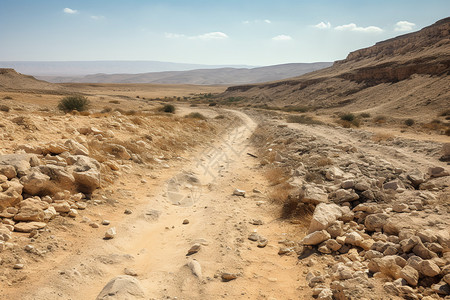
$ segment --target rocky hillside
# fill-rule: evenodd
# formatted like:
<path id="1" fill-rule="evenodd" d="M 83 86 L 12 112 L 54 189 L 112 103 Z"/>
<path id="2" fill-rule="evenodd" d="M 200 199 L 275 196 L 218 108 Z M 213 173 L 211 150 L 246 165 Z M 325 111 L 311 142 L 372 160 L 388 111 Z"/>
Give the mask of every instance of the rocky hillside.
<path id="1" fill-rule="evenodd" d="M 274 106 L 295 105 L 303 105 L 319 108 L 327 108 L 360 111 L 388 112 L 394 114 L 417 113 L 421 110 L 435 111 L 444 109 L 450 94 L 450 53 L 450 18 L 446 18 L 417 32 L 411 33 L 378 43 L 371 47 L 355 51 L 349 54 L 345 60 L 335 62 L 332 67 L 290 79 L 257 85 L 244 85 L 231 87 L 224 93 L 223 97 L 242 97 L 257 105 L 270 105 Z"/>
<path id="2" fill-rule="evenodd" d="M 24 90 L 28 90 L 57 91 L 61 89 L 58 86 L 44 81 L 38 80 L 32 76 L 24 75 L 15 71 L 14 69 L 4 68 L 0 68 L 0 90 L 5 91 Z"/>

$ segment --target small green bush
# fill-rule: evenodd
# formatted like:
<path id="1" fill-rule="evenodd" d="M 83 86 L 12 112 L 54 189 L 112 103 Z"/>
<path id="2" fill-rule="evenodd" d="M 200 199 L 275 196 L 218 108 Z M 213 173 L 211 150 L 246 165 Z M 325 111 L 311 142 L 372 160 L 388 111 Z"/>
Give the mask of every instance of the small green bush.
<path id="1" fill-rule="evenodd" d="M 362 113 L 361 112 L 360 117 L 365 118 L 370 118 L 371 117 L 370 113 Z"/>
<path id="2" fill-rule="evenodd" d="M 170 104 L 168 104 L 164 105 L 164 106 L 160 108 L 160 111 L 167 113 L 175 113 L 175 111 L 176 109 L 174 105 Z"/>
<path id="3" fill-rule="evenodd" d="M 207 118 L 205 116 L 198 112 L 193 112 L 185 116 L 187 118 L 193 118 L 197 119 L 206 120 Z"/>
<path id="4" fill-rule="evenodd" d="M 59 110 L 66 112 L 77 111 L 82 112 L 80 111 L 85 111 L 89 108 L 90 102 L 87 97 L 79 95 L 75 95 L 77 96 L 69 96 L 62 98 L 57 106 Z"/>
<path id="5" fill-rule="evenodd" d="M 355 119 L 356 118 L 354 114 L 350 113 L 346 113 L 342 115 L 341 114 L 340 119 L 344 121 L 353 122 Z"/>
<path id="6" fill-rule="evenodd" d="M 407 126 L 411 126 L 415 124 L 415 121 L 413 119 L 409 118 L 410 119 L 406 119 L 404 122 L 405 125 Z"/>

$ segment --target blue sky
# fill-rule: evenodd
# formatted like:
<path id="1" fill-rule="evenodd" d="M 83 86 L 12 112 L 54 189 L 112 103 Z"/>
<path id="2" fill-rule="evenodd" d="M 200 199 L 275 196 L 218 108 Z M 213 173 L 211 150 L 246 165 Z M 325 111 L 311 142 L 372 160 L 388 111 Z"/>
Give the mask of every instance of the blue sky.
<path id="1" fill-rule="evenodd" d="M 350 52 L 398 35 L 418 30 L 448 16 L 450 9 L 450 0 L 407 1 L 349 1 L 327 0 L 322 1 L 282 0 L 271 1 L 261 0 L 228 0 L 216 1 L 194 0 L 185 1 L 177 0 L 80 0 L 76 1 L 54 0 L 0 0 L 0 61 L 29 60 L 33 61 L 122 60 L 148 60 L 221 65 L 227 64 L 266 65 L 295 62 L 331 61 L 344 58 Z"/>

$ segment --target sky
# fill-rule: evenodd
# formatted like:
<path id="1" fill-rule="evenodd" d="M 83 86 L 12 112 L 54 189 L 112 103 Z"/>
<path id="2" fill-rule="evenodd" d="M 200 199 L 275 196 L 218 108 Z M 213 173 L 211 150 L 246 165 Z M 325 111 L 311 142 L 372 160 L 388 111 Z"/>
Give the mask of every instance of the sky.
<path id="1" fill-rule="evenodd" d="M 345 58 L 349 52 L 373 45 L 377 42 L 420 29 L 448 16 L 450 12 L 450 0 L 410 0 L 404 1 L 322 0 L 223 0 L 217 1 L 195 0 L 72 0 L 0 0 L 0 61 L 80 61 L 103 60 L 144 60 L 217 65 L 246 65 L 259 66 L 289 63 L 333 61 Z"/>

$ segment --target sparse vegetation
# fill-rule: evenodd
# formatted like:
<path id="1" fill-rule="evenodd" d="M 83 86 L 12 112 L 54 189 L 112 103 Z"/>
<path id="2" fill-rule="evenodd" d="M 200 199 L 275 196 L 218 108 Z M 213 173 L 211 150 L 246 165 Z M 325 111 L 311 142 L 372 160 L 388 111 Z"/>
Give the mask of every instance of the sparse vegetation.
<path id="1" fill-rule="evenodd" d="M 354 114 L 350 113 L 345 113 L 340 116 L 340 119 L 344 121 L 353 122 L 356 118 Z"/>
<path id="2" fill-rule="evenodd" d="M 10 100 L 14 99 L 10 96 L 6 96 L 2 98 L 5 100 Z"/>
<path id="3" fill-rule="evenodd" d="M 67 96 L 61 99 L 57 107 L 60 110 L 66 113 L 69 112 L 74 111 L 78 111 L 80 112 L 85 111 L 89 108 L 90 102 L 87 97 L 80 95 L 76 95 L 74 96 Z"/>
<path id="4" fill-rule="evenodd" d="M 340 119 L 336 122 L 345 128 L 358 127 L 359 127 L 361 123 L 361 120 L 356 116 L 352 113 L 346 113 L 339 115 L 339 117 Z"/>
<path id="5" fill-rule="evenodd" d="M 404 123 L 405 125 L 411 127 L 409 126 L 413 126 L 415 123 L 415 121 L 413 119 L 409 118 L 405 120 Z"/>
<path id="6" fill-rule="evenodd" d="M 167 113 L 173 113 L 171 114 L 175 113 L 176 108 L 175 107 L 174 105 L 170 104 L 166 104 L 160 108 L 159 111 Z"/>
<path id="7" fill-rule="evenodd" d="M 112 108 L 110 107 L 104 107 L 102 111 L 100 112 L 103 113 L 108 113 L 112 111 Z"/>
<path id="8" fill-rule="evenodd" d="M 193 112 L 185 116 L 187 118 L 192 118 L 197 119 L 204 120 L 208 119 L 205 116 L 198 112 Z"/>
<path id="9" fill-rule="evenodd" d="M 360 116 L 362 118 L 370 118 L 371 116 L 371 114 L 369 113 L 361 113 Z"/>
<path id="10" fill-rule="evenodd" d="M 390 141 L 394 139 L 394 136 L 392 134 L 388 133 L 376 133 L 376 134 L 372 136 L 372 140 L 375 142 Z"/>
<path id="11" fill-rule="evenodd" d="M 379 116 L 374 117 L 373 122 L 378 124 L 382 124 L 386 123 L 387 119 L 386 116 L 381 115 Z"/>
<path id="12" fill-rule="evenodd" d="M 116 100 L 110 100 L 109 103 L 116 104 L 120 104 L 120 101 Z"/>
<path id="13" fill-rule="evenodd" d="M 286 120 L 287 120 L 288 123 L 292 123 L 309 124 L 315 124 L 319 125 L 324 123 L 322 122 L 317 120 L 310 116 L 302 115 L 289 115 Z"/>

